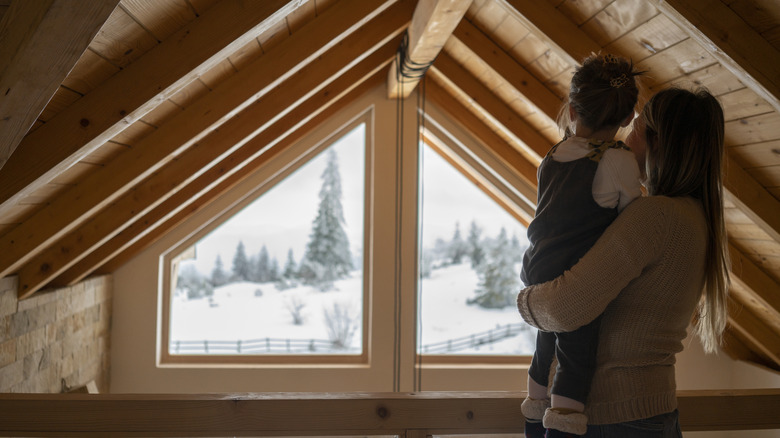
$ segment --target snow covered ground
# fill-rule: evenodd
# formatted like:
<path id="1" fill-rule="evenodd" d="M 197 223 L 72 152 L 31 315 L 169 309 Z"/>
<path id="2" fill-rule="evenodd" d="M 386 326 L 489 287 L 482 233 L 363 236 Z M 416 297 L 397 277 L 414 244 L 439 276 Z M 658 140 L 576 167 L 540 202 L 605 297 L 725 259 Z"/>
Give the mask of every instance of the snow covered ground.
<path id="1" fill-rule="evenodd" d="M 216 288 L 212 301 L 206 298 L 189 300 L 180 293 L 173 299 L 170 339 L 185 341 L 228 341 L 273 338 L 308 340 L 313 339 L 329 340 L 324 309 L 332 309 L 335 302 L 349 311 L 358 327 L 362 317 L 361 275 L 357 270 L 351 278 L 336 282 L 335 290 L 322 292 L 307 286 L 303 286 L 279 291 L 272 283 L 259 284 L 246 282 L 236 283 Z M 423 280 L 420 319 L 422 323 L 421 344 L 426 345 L 480 333 L 510 324 L 515 325 L 523 323 L 514 306 L 499 309 L 486 309 L 466 303 L 474 294 L 479 279 L 467 262 L 434 270 L 430 278 Z M 518 334 L 500 341 L 453 352 L 459 354 L 532 354 L 536 332 L 529 327 Z M 306 304 L 301 311 L 304 323 L 296 325 L 287 307 L 296 301 Z M 358 353 L 362 342 L 361 333 L 357 330 L 351 344 L 350 352 Z"/>

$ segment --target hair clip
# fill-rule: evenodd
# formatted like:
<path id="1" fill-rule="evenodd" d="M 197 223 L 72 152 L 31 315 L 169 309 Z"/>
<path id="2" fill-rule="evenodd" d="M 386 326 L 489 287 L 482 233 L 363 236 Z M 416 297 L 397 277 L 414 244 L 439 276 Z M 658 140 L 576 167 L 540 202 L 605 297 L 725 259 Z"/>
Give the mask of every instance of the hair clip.
<path id="1" fill-rule="evenodd" d="M 618 64 L 620 63 L 620 59 L 616 56 L 611 54 L 608 54 L 604 56 L 604 64 Z"/>
<path id="2" fill-rule="evenodd" d="M 628 81 L 628 76 L 627 78 L 626 74 L 621 74 L 620 76 L 614 77 L 610 80 L 610 86 L 614 88 L 620 88 L 625 85 Z"/>

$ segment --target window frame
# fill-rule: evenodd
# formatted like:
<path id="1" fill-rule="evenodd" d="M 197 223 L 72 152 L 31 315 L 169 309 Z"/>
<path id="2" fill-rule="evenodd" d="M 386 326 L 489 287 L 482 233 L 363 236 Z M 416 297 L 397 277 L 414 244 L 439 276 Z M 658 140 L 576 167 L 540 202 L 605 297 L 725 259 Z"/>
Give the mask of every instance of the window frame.
<path id="1" fill-rule="evenodd" d="M 248 178 L 256 182 L 252 190 L 243 194 L 234 202 L 199 227 L 160 256 L 160 313 L 158 330 L 157 359 L 158 366 L 195 365 L 217 366 L 248 365 L 289 365 L 367 365 L 369 360 L 370 283 L 368 277 L 370 258 L 367 253 L 370 232 L 367 214 L 370 198 L 369 181 L 370 183 L 369 166 L 373 149 L 373 133 L 374 108 L 369 107 L 319 140 L 315 141 L 298 141 L 257 170 Z M 361 124 L 365 124 L 364 141 L 364 205 L 362 270 L 363 274 L 362 333 L 362 352 L 358 354 L 223 354 L 215 355 L 171 354 L 169 348 L 170 341 L 171 301 L 176 285 L 178 263 L 182 256 L 193 248 L 196 243 L 289 176 Z"/>
<path id="2" fill-rule="evenodd" d="M 506 163 L 489 147 L 477 140 L 459 126 L 451 121 L 452 117 L 443 112 L 436 105 L 428 103 L 424 115 L 424 120 L 420 135 L 420 140 L 451 164 L 458 171 L 475 184 L 477 188 L 494 201 L 527 228 L 535 213 L 536 189 L 526 181 Z M 414 345 L 418 369 L 441 370 L 461 367 L 465 369 L 496 368 L 527 366 L 531 363 L 531 355 L 500 355 L 482 354 L 478 355 L 458 354 L 419 354 L 418 349 L 419 338 Z M 418 279 L 417 293 L 419 297 L 421 279 Z M 418 251 L 418 260 L 422 251 Z M 421 230 L 421 221 L 418 226 Z M 420 178 L 423 177 L 421 169 Z"/>

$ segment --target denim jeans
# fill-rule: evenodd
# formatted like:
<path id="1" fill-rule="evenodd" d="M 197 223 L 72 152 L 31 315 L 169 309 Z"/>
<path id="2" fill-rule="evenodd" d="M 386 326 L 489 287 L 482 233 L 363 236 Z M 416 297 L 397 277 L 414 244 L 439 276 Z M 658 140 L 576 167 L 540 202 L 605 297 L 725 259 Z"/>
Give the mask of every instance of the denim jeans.
<path id="1" fill-rule="evenodd" d="M 589 425 L 586 434 L 581 436 L 587 438 L 622 438 L 626 437 L 639 438 L 681 438 L 682 434 L 679 423 L 678 410 L 669 413 L 663 414 L 649 418 L 620 423 L 604 425 Z"/>

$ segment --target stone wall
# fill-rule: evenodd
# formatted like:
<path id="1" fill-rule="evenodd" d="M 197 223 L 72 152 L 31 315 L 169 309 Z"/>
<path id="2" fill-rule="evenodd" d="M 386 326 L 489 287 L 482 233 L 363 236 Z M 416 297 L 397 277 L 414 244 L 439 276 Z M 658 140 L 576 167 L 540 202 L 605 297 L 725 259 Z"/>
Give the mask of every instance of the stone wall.
<path id="1" fill-rule="evenodd" d="M 30 298 L 19 301 L 17 297 L 17 281 L 15 277 L 0 278 L 0 392 L 33 393 L 55 393 L 82 386 L 91 381 L 96 382 L 99 392 L 109 392 L 111 304 L 112 292 L 112 276 L 102 276 L 89 279 L 70 287 L 36 293 Z"/>

